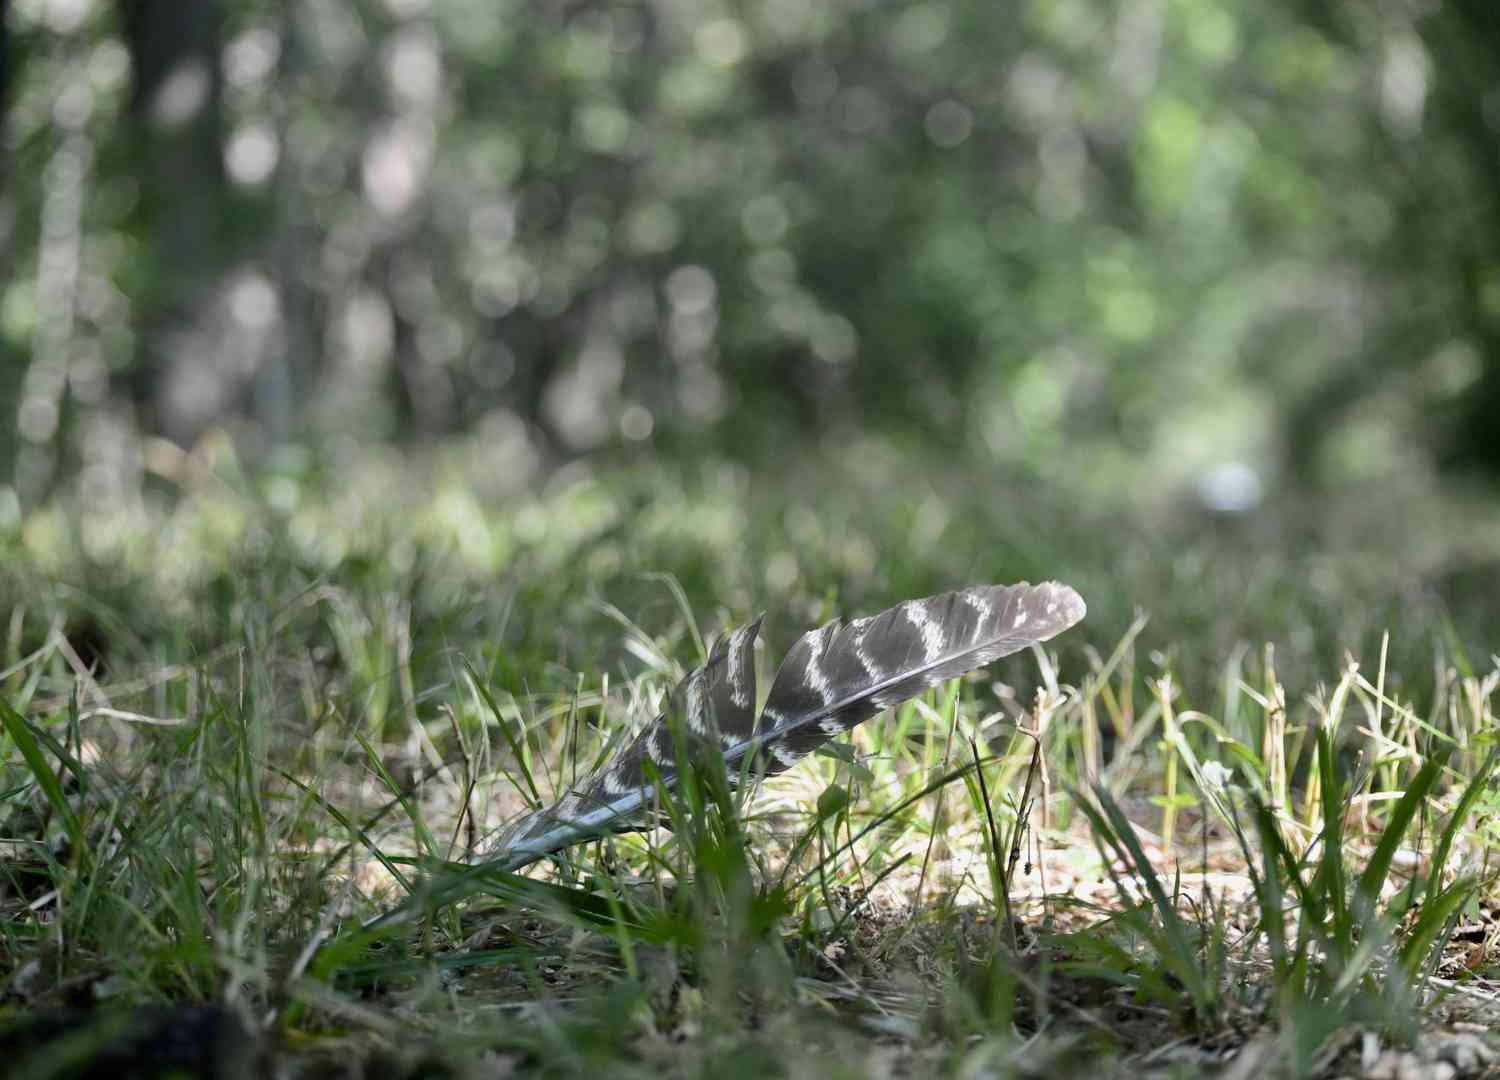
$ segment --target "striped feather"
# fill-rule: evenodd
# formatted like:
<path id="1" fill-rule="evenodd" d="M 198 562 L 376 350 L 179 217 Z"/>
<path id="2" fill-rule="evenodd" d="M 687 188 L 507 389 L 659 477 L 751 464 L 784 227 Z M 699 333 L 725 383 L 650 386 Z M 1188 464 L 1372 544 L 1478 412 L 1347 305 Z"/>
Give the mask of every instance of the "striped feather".
<path id="1" fill-rule="evenodd" d="M 1082 598 L 1070 587 L 1052 581 L 1038 585 L 980 586 L 902 603 L 878 615 L 843 623 L 836 621 L 802 635 L 785 657 L 757 719 L 752 652 L 760 620 L 718 639 L 706 664 L 690 673 L 674 689 L 664 710 L 619 757 L 549 808 L 526 815 L 503 832 L 488 857 L 513 870 L 570 845 L 612 831 L 628 831 L 648 824 L 653 791 L 644 768 L 649 760 L 666 786 L 675 780 L 679 758 L 668 717 L 682 716 L 686 758 L 698 760 L 716 744 L 732 778 L 746 768 L 755 775 L 781 772 L 830 739 L 932 687 L 1059 634 L 1082 619 L 1087 611 Z"/>

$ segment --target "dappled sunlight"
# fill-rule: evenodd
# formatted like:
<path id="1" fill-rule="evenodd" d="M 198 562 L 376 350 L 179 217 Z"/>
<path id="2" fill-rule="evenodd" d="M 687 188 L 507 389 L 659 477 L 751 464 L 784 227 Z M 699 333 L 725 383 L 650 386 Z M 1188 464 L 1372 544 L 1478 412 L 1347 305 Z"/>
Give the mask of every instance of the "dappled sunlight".
<path id="1" fill-rule="evenodd" d="M 1484 2 L 1017 4 L 466 0 L 0 1 L 0 520 L 0 1043 L 14 1069 L 209 1075 L 976 1076 L 1479 1077 L 1500 1061 L 1497 834 L 1500 530 L 1500 81 Z"/>

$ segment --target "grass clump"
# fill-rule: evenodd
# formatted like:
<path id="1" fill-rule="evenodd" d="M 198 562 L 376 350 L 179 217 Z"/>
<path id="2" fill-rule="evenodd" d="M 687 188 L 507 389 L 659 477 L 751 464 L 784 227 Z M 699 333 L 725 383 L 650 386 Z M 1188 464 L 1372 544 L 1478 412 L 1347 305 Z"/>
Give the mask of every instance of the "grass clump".
<path id="1" fill-rule="evenodd" d="M 768 606 L 776 634 L 935 589 L 915 571 L 826 592 L 814 583 L 858 581 L 848 544 L 782 510 L 808 538 L 795 578 L 770 585 L 751 564 L 776 541 L 744 516 L 717 523 L 661 489 L 639 506 L 586 480 L 527 508 L 542 524 L 490 520 L 484 584 L 464 556 L 417 538 L 430 522 L 349 526 L 341 559 L 324 564 L 275 540 L 207 553 L 157 608 L 141 576 L 83 560 L 73 589 L 16 585 L 0 665 L 0 871 L 6 1011 L 19 1018 L 58 1008 L 221 1003 L 276 1057 L 302 1068 L 381 1060 L 400 1073 L 435 1064 L 480 1074 L 498 1062 L 551 1075 L 765 1073 L 1024 1075 L 1073 1068 L 1201 1074 L 1253 1051 L 1273 1074 L 1314 1077 L 1344 1066 L 1354 1034 L 1417 1053 L 1435 1025 L 1477 1014 L 1478 989 L 1496 972 L 1489 940 L 1471 931 L 1495 902 L 1495 694 L 1500 678 L 1439 637 L 1418 664 L 1412 644 L 1382 646 L 1372 681 L 1351 658 L 1317 690 L 1308 648 L 1212 651 L 1169 600 L 1151 623 L 1106 599 L 1080 636 L 939 689 L 864 726 L 752 793 L 713 762 L 685 762 L 684 783 L 658 793 L 663 828 L 581 844 L 523 876 L 465 860 L 501 822 L 574 786 L 648 720 L 713 630 Z M 984 562 L 959 538 L 937 563 L 938 586 L 1043 575 Z M 636 556 L 684 571 L 670 579 L 639 576 Z M 400 904 L 410 917 L 372 925 L 376 914 Z M 593 595 L 562 562 L 588 566 Z M 746 556 L 724 540 L 744 529 Z"/>

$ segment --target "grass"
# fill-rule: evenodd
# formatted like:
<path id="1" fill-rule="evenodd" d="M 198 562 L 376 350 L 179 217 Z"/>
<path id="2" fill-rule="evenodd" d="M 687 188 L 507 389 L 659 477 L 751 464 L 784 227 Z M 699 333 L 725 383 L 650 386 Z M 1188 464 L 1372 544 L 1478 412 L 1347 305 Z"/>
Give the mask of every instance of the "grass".
<path id="1" fill-rule="evenodd" d="M 1364 537 L 1359 558 L 1335 559 L 1349 525 L 1296 526 L 1324 539 L 1279 549 L 1291 588 L 1258 570 L 1260 524 L 1207 523 L 1168 565 L 1143 553 L 1129 505 L 1071 517 L 1056 494 L 954 517 L 934 488 L 920 511 L 870 509 L 870 479 L 856 470 L 790 496 L 759 488 L 727 465 L 586 477 L 487 510 L 455 480 L 383 502 L 358 493 L 412 490 L 380 475 L 328 497 L 307 477 L 250 479 L 207 461 L 194 488 L 103 517 L 60 505 L 37 512 L 8 544 L 0 706 L 0 948 L 10 1016 L 61 1006 L 224 1002 L 290 1067 L 310 1071 L 586 1074 L 1026 1075 L 1077 1068 L 1193 1075 L 1253 1053 L 1268 1075 L 1331 1075 L 1367 1050 L 1433 1055 L 1437 1030 L 1482 1015 L 1496 967 L 1485 915 L 1496 901 L 1495 697 L 1500 661 L 1482 662 L 1486 613 L 1440 591 L 1414 606 L 1399 560 L 1431 540 L 1424 532 Z M 1027 578 L 1069 579 L 1087 596 L 1091 617 L 1067 636 L 880 717 L 749 795 L 706 766 L 660 797 L 670 828 L 577 846 L 525 877 L 462 861 L 499 823 L 564 791 L 646 722 L 715 632 L 769 608 L 768 635 L 779 644 L 836 612 L 857 613 L 961 583 Z M 1437 581 L 1474 553 L 1432 549 L 1424 572 Z M 404 901 L 414 918 L 369 927 L 370 916 Z M 1048 555 L 1035 535 L 1075 537 Z M 1371 620 L 1400 610 L 1384 639 Z M 1231 634 L 1277 641 L 1246 649 Z"/>

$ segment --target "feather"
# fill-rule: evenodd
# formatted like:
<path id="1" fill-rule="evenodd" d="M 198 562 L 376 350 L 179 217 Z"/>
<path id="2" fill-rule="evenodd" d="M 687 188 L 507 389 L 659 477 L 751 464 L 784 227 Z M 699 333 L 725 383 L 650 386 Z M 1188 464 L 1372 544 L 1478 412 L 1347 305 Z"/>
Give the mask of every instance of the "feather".
<path id="1" fill-rule="evenodd" d="M 677 774 L 680 749 L 694 761 L 716 746 L 731 778 L 781 772 L 830 739 L 932 687 L 1059 634 L 1082 619 L 1087 609 L 1080 595 L 1068 586 L 1050 581 L 1039 585 L 979 586 L 902 603 L 878 615 L 843 623 L 836 620 L 803 635 L 786 655 L 774 679 L 763 708 L 757 717 L 752 653 L 760 619 L 718 639 L 706 663 L 690 673 L 671 691 L 664 711 L 614 760 L 550 807 L 526 815 L 503 831 L 486 858 L 512 871 L 573 844 L 614 831 L 630 831 L 650 825 L 654 786 L 644 767 L 650 761 L 661 783 L 670 788 Z M 688 746 L 678 748 L 673 730 L 687 740 Z"/>

